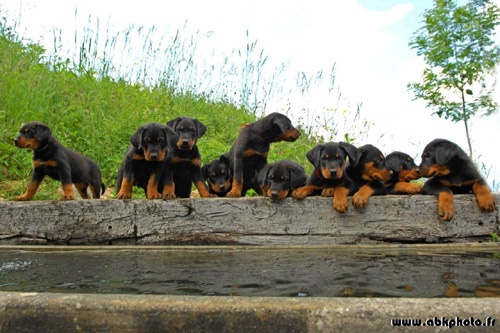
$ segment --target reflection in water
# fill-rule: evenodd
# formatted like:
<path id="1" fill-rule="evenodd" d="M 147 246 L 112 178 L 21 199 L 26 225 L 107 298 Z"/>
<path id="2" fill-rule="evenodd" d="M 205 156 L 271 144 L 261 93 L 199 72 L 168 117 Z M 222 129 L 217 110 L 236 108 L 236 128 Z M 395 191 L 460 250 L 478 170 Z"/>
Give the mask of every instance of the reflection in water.
<path id="1" fill-rule="evenodd" d="M 92 250 L 51 252 L 21 251 L 0 251 L 0 291 L 26 291 L 49 292 L 193 295 L 273 296 L 303 297 L 500 297 L 500 260 L 492 253 L 463 253 L 387 254 L 371 252 L 346 253 L 326 249 L 250 249 L 222 247 L 205 249 L 131 250 Z"/>

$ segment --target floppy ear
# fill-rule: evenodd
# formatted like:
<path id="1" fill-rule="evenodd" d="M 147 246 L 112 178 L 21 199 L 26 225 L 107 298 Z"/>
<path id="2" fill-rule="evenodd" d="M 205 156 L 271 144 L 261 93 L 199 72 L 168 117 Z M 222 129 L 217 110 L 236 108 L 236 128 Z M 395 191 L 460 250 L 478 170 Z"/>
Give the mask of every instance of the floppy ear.
<path id="1" fill-rule="evenodd" d="M 399 156 L 400 155 L 391 155 L 391 154 L 386 157 L 386 164 L 388 168 L 396 172 L 399 172 L 401 168 L 402 164 L 402 162 Z"/>
<path id="2" fill-rule="evenodd" d="M 175 131 L 177 126 L 178 122 L 181 121 L 182 118 L 180 117 L 176 117 L 178 118 L 175 118 L 167 122 L 166 125 L 169 126 Z"/>
<path id="3" fill-rule="evenodd" d="M 305 185 L 307 179 L 307 175 L 305 173 L 304 169 L 300 167 L 293 167 L 289 169 L 290 173 L 290 191 L 292 191 L 296 189 Z"/>
<path id="4" fill-rule="evenodd" d="M 197 136 L 198 138 L 202 137 L 205 132 L 206 132 L 207 128 L 203 123 L 196 119 L 193 119 L 196 125 Z"/>
<path id="5" fill-rule="evenodd" d="M 349 158 L 349 163 L 354 166 L 357 165 L 358 161 L 358 150 L 354 145 L 344 142 L 339 142 L 339 146 L 343 149 Z"/>
<path id="6" fill-rule="evenodd" d="M 320 163 L 319 163 L 321 151 L 323 149 L 323 145 L 318 145 L 306 153 L 306 156 L 307 158 L 314 167 L 318 167 Z"/>
<path id="7" fill-rule="evenodd" d="M 130 141 L 133 146 L 138 149 L 141 149 L 142 147 L 142 135 L 146 128 L 145 126 L 141 126 L 130 138 Z"/>
<path id="8" fill-rule="evenodd" d="M 208 178 L 207 171 L 209 164 L 204 164 L 202 168 L 202 174 L 204 179 L 207 179 Z"/>
<path id="9" fill-rule="evenodd" d="M 174 146 L 177 141 L 179 140 L 179 136 L 178 135 L 173 129 L 173 128 L 167 125 L 165 129 L 166 137 L 168 146 L 170 147 Z"/>
<path id="10" fill-rule="evenodd" d="M 270 165 L 268 164 L 259 172 L 258 177 L 258 183 L 260 187 L 267 185 L 267 179 L 268 173 L 270 169 Z"/>
<path id="11" fill-rule="evenodd" d="M 451 161 L 454 157 L 463 157 L 464 156 L 460 156 L 460 149 L 457 145 L 453 144 L 446 143 L 442 143 L 436 146 L 436 161 L 437 163 L 442 165 L 447 163 Z"/>
<path id="12" fill-rule="evenodd" d="M 222 154 L 219 159 L 221 162 L 229 165 L 230 161 L 229 160 L 229 154 L 227 153 L 223 154 Z"/>
<path id="13" fill-rule="evenodd" d="M 356 149 L 356 158 L 353 160 L 349 162 L 351 166 L 356 167 L 364 157 L 367 153 L 368 152 L 364 149 L 358 149 L 360 148 Z"/>
<path id="14" fill-rule="evenodd" d="M 49 127 L 44 124 L 37 124 L 36 127 L 36 132 L 35 136 L 36 140 L 40 142 L 46 140 L 50 137 L 52 133 Z"/>
<path id="15" fill-rule="evenodd" d="M 272 113 L 269 118 L 269 122 L 271 126 L 272 125 L 279 127 L 281 133 L 286 133 L 288 129 L 286 128 L 289 124 L 291 127 L 291 123 L 289 119 L 285 116 L 279 113 Z"/>

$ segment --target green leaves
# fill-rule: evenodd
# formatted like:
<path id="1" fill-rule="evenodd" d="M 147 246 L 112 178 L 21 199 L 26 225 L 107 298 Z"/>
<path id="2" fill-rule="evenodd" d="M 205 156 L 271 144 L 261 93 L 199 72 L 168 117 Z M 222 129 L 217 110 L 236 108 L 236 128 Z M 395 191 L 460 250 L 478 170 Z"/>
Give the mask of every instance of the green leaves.
<path id="1" fill-rule="evenodd" d="M 417 51 L 417 55 L 424 57 L 427 66 L 422 75 L 422 83 L 409 83 L 407 87 L 414 92 L 416 99 L 422 99 L 426 101 L 428 107 L 434 110 L 436 115 L 455 122 L 464 121 L 470 150 L 471 148 L 467 122 L 471 117 L 478 113 L 489 115 L 496 111 L 497 106 L 486 86 L 487 79 L 495 70 L 500 60 L 500 46 L 495 46 L 492 37 L 495 33 L 495 28 L 500 22 L 500 9 L 489 0 L 472 0 L 465 5 L 459 6 L 452 0 L 436 0 L 434 8 L 429 9 L 424 12 L 423 26 L 417 30 L 408 45 Z"/>

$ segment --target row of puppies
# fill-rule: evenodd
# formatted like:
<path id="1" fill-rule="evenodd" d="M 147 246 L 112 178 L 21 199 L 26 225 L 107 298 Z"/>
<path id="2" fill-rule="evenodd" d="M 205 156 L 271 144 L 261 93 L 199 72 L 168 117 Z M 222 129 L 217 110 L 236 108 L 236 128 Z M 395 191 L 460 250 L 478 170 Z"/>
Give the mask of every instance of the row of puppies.
<path id="1" fill-rule="evenodd" d="M 118 198 L 131 198 L 131 188 L 135 185 L 143 188 L 148 198 L 190 197 L 191 183 L 195 184 L 201 196 L 206 197 L 224 194 L 228 197 L 244 196 L 248 189 L 253 188 L 257 193 L 276 198 L 284 197 L 285 190 L 276 190 L 277 179 L 286 180 L 285 176 L 276 176 L 273 170 L 286 170 L 291 175 L 300 175 L 285 194 L 300 199 L 313 195 L 333 196 L 333 206 L 340 214 L 347 210 L 347 196 L 352 195 L 354 207 L 365 207 L 371 195 L 382 195 L 388 193 L 420 193 L 421 187 L 408 181 L 420 177 L 433 177 L 424 184 L 423 193 L 439 196 L 438 214 L 446 221 L 453 217 L 453 193 L 475 193 L 481 210 L 492 211 L 496 208 L 493 198 L 485 182 L 463 150 L 453 143 L 445 140 L 435 140 L 425 147 L 419 170 L 409 155 L 399 152 L 388 155 L 386 160 L 378 149 L 370 145 L 358 148 L 346 143 L 328 143 L 314 147 L 306 156 L 316 168 L 303 186 L 295 185 L 304 179 L 303 168 L 296 163 L 283 161 L 267 165 L 267 156 L 271 142 L 286 141 L 295 141 L 300 135 L 287 117 L 278 113 L 274 113 L 262 119 L 245 126 L 231 148 L 230 152 L 200 168 L 201 160 L 195 141 L 206 131 L 206 127 L 196 119 L 185 117 L 176 118 L 165 125 L 152 123 L 143 126 L 130 138 L 131 144 L 118 173 L 117 186 Z M 45 174 L 63 183 L 64 200 L 73 199 L 71 183 L 74 183 L 83 198 L 88 198 L 86 191 L 89 185 L 95 199 L 104 191 L 99 169 L 95 163 L 87 158 L 62 146 L 52 135 L 48 126 L 38 122 L 31 122 L 21 128 L 19 136 L 14 140 L 17 147 L 34 149 L 33 163 L 34 169 L 32 180 L 25 193 L 15 200 L 31 200 Z M 222 184 L 212 180 L 216 175 L 215 164 L 221 164 L 226 175 L 232 175 L 232 180 Z M 209 188 L 205 185 L 204 179 L 209 180 Z M 350 166 L 345 168 L 348 157 Z"/>
<path id="2" fill-rule="evenodd" d="M 130 144 L 117 174 L 117 197 L 121 199 L 131 198 L 133 185 L 143 188 L 147 197 L 152 199 L 159 198 L 171 199 L 177 197 L 186 198 L 190 196 L 192 183 L 196 185 L 198 191 L 202 197 L 216 196 L 209 192 L 202 175 L 200 154 L 196 145 L 197 140 L 206 132 L 206 126 L 196 119 L 188 117 L 178 117 L 164 124 L 156 123 L 149 123 L 142 126 L 130 137 Z M 61 181 L 63 190 L 63 200 L 74 200 L 73 183 L 83 198 L 90 198 L 86 190 L 90 187 L 93 198 L 99 198 L 104 192 L 105 186 L 102 182 L 101 171 L 95 162 L 79 153 L 66 148 L 52 136 L 52 132 L 47 125 L 37 121 L 33 121 L 23 125 L 14 141 L 15 146 L 33 150 L 33 173 L 32 178 L 24 194 L 14 199 L 23 201 L 32 199 L 45 176 Z M 249 188 L 256 187 L 252 181 L 242 181 L 251 178 L 263 167 L 267 164 L 267 156 L 271 142 L 286 141 L 294 141 L 301 135 L 292 125 L 288 117 L 278 113 L 273 113 L 264 118 L 244 127 L 228 154 L 231 158 L 231 166 L 233 182 L 228 197 L 238 197 L 244 195 Z"/>
<path id="3" fill-rule="evenodd" d="M 296 199 L 303 199 L 308 196 L 317 195 L 333 198 L 333 207 L 339 213 L 345 213 L 348 208 L 348 196 L 352 196 L 353 207 L 364 208 L 372 195 L 400 194 L 416 194 L 420 193 L 438 196 L 438 215 L 445 221 L 451 220 L 454 215 L 453 194 L 475 193 L 480 211 L 491 212 L 495 210 L 494 199 L 485 181 L 465 152 L 455 143 L 442 139 L 435 139 L 424 148 L 421 165 L 417 167 L 414 161 L 408 154 L 401 152 L 394 152 L 384 157 L 380 150 L 370 144 L 357 148 L 345 142 L 333 142 L 317 145 L 306 154 L 314 169 L 308 178 L 303 167 L 296 162 L 285 160 L 268 164 L 259 172 L 257 177 L 260 194 L 278 200 L 290 196 Z M 225 154 L 218 159 L 207 163 L 202 169 L 212 192 L 222 197 L 231 188 L 229 160 Z M 421 177 L 429 178 L 423 186 L 409 182 Z"/>

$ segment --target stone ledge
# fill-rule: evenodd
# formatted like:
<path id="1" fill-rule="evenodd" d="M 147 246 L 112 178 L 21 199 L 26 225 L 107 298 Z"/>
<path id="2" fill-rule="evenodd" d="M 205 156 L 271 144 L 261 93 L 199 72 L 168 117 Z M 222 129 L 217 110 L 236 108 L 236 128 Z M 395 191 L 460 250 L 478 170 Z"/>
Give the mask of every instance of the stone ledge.
<path id="1" fill-rule="evenodd" d="M 235 332 L 249 331 L 270 332 L 335 332 L 339 331 L 360 332 L 416 332 L 414 327 L 392 327 L 391 319 L 413 319 L 425 321 L 435 318 L 461 319 L 463 324 L 472 318 L 493 326 L 483 327 L 482 332 L 498 331 L 500 316 L 500 299 L 477 299 L 465 298 L 461 299 L 369 298 L 311 298 L 227 297 L 155 296 L 72 294 L 30 293 L 0 293 L 0 331 L 35 332 L 93 332 L 97 331 L 114 332 Z M 471 327 L 453 327 L 453 332 L 471 332 Z M 435 320 L 431 331 L 447 331 L 448 327 L 440 327 Z M 429 327 L 421 327 L 416 330 L 430 331 Z"/>

